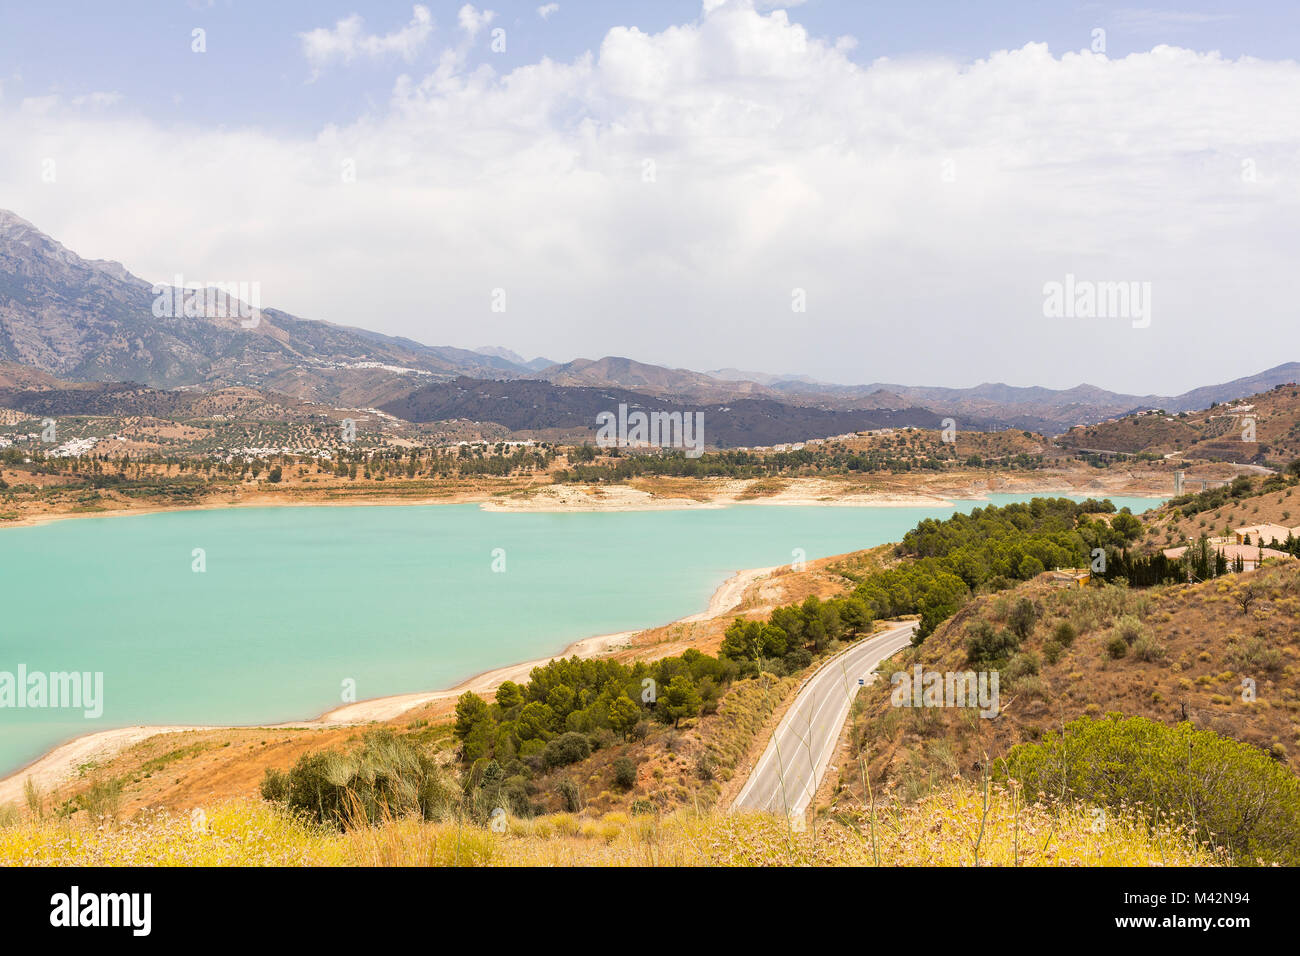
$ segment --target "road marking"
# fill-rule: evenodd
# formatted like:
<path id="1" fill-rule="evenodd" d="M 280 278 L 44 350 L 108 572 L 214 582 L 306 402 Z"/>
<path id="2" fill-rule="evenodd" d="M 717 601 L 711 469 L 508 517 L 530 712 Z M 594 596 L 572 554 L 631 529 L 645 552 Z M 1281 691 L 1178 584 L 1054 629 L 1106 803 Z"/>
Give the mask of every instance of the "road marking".
<path id="1" fill-rule="evenodd" d="M 804 794 L 808 796 L 809 803 L 814 795 L 820 783 L 820 779 L 825 771 L 818 773 L 817 766 L 824 763 L 828 765 L 851 709 L 852 697 L 845 699 L 841 712 L 837 712 L 838 719 L 835 724 L 834 732 L 828 735 L 827 742 L 812 771 L 811 789 L 804 787 Z M 882 662 L 904 647 L 901 643 L 898 647 L 890 649 L 881 659 Z M 802 809 L 797 803 L 793 811 L 798 814 Z M 906 636 L 910 639 L 910 631 Z"/>
<path id="2" fill-rule="evenodd" d="M 909 643 L 917 623 L 911 622 L 870 637 L 824 662 L 796 693 L 795 701 L 769 739 L 763 752 L 741 791 L 732 804 L 732 809 L 741 808 L 764 774 L 765 769 L 778 754 L 782 738 L 792 733 L 807 747 L 809 742 L 800 736 L 794 724 L 800 711 L 815 706 L 812 718 L 803 722 L 811 734 L 831 696 L 817 700 L 817 694 L 827 680 L 833 681 L 830 690 L 834 690 L 834 666 L 840 665 L 840 677 L 847 679 L 848 668 L 866 664 L 876 652 L 881 654 L 870 670 L 895 654 Z M 801 788 L 792 808 L 783 794 L 784 775 L 789 768 L 780 758 L 777 772 L 776 785 L 771 794 L 757 809 L 768 809 L 778 796 L 782 797 L 788 813 L 797 815 L 800 803 L 814 795 L 822 774 L 818 772 L 818 765 L 829 761 L 851 707 L 855 686 L 845 683 L 845 698 L 832 735 L 816 760 L 810 755 L 810 780 L 800 780 Z"/>
<path id="3" fill-rule="evenodd" d="M 823 663 L 796 693 L 795 701 L 769 740 L 767 747 L 735 803 L 739 804 L 746 796 L 761 774 L 762 769 L 778 752 L 780 739 L 791 726 L 800 708 L 799 697 L 813 690 L 836 661 L 860 653 L 866 655 L 868 647 L 874 651 L 877 647 L 886 645 L 889 639 L 903 632 L 909 625 L 902 626 L 873 636 Z M 778 769 L 778 774 L 783 777 L 786 767 L 782 765 Z M 780 791 L 779 787 L 772 793 L 772 798 L 776 797 Z"/>

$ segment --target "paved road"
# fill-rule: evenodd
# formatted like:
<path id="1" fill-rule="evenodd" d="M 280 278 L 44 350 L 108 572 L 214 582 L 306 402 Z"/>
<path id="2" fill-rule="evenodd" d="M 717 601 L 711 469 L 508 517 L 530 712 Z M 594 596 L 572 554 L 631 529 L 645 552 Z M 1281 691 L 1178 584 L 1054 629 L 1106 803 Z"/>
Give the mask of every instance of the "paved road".
<path id="1" fill-rule="evenodd" d="M 909 622 L 858 642 L 823 664 L 800 690 L 731 808 L 761 810 L 797 817 L 807 808 L 830 762 L 853 698 L 859 688 L 859 679 L 869 683 L 874 679 L 874 668 L 908 644 L 918 622 Z"/>

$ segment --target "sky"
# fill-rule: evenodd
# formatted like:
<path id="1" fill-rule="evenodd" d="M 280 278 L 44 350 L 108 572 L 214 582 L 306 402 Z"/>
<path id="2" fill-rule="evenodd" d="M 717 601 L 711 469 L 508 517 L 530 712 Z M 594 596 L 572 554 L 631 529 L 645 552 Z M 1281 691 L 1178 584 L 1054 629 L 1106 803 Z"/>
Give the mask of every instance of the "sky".
<path id="1" fill-rule="evenodd" d="M 1171 394 L 1300 359 L 1300 228 L 1300 4 L 1253 1 L 1153 8 L 1107 3 L 664 0 L 457 3 L 52 1 L 0 7 L 0 203 L 85 257 L 113 259 L 152 282 L 257 281 L 263 306 L 446 346 L 498 345 L 560 361 L 614 355 L 698 371 L 730 367 L 847 383 L 1096 385 L 1130 393 Z M 1071 308 L 1048 304 L 1064 288 Z"/>

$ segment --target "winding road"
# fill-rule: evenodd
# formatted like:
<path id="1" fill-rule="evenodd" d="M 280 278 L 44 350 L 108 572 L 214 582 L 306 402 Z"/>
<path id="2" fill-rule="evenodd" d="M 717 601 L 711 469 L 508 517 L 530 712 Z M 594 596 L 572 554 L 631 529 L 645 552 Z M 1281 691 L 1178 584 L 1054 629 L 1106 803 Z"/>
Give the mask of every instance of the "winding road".
<path id="1" fill-rule="evenodd" d="M 856 643 L 825 662 L 800 689 L 737 798 L 732 802 L 731 810 L 761 810 L 793 817 L 800 817 L 813 798 L 831 760 L 854 695 L 861 685 L 875 680 L 874 670 L 879 664 L 909 644 L 918 622 L 913 621 L 891 628 Z"/>

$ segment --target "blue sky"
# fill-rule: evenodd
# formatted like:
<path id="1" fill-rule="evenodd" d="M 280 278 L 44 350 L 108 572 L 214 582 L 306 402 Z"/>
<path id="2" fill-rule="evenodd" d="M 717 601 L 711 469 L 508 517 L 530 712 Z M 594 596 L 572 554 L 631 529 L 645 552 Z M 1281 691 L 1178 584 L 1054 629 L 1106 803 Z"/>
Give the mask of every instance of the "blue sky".
<path id="1" fill-rule="evenodd" d="M 327 70 L 313 83 L 301 56 L 299 34 L 360 14 L 367 31 L 382 34 L 401 28 L 412 19 L 409 0 L 326 0 L 150 2 L 146 0 L 45 0 L 38 4 L 7 4 L 0 12 L 0 64 L 11 95 L 114 91 L 134 109 L 160 120 L 190 120 L 311 131 L 323 123 L 347 121 L 388 98 L 395 69 L 416 72 L 431 65 L 436 45 L 409 62 L 395 56 L 362 60 L 344 69 Z M 1105 28 L 1108 55 L 1121 57 L 1163 43 L 1221 52 L 1228 57 L 1294 58 L 1300 50 L 1300 5 L 1282 0 L 1238 0 L 1193 8 L 1094 3 L 1013 2 L 973 3 L 966 0 L 891 3 L 860 0 L 811 0 L 787 7 L 812 34 L 831 37 L 849 34 L 858 41 L 851 58 L 865 64 L 878 57 L 941 55 L 970 60 L 1033 42 L 1046 42 L 1054 53 L 1090 47 L 1093 28 Z M 506 70 L 545 57 L 565 61 L 597 48 L 610 26 L 634 25 L 651 34 L 699 16 L 699 0 L 566 0 L 545 18 L 538 15 L 539 2 L 502 1 L 479 5 L 496 13 L 491 26 L 507 30 L 504 54 L 479 44 L 468 60 Z M 454 33 L 461 2 L 429 2 L 435 36 Z M 198 26 L 207 31 L 208 57 L 191 55 L 191 31 Z"/>
<path id="2" fill-rule="evenodd" d="M 1084 3 L 878 3 L 814 0 L 782 8 L 761 0 L 622 2 L 489 3 L 50 3 L 0 8 L 0 202 L 85 257 L 116 259 L 147 280 L 259 281 L 263 303 L 304 316 L 462 347 L 496 344 L 560 360 L 613 354 L 676 367 L 802 373 L 837 382 L 1095 384 L 1130 392 L 1175 392 L 1300 358 L 1297 215 L 1300 211 L 1300 4 L 1251 2 L 1162 8 Z M 1070 275 L 1087 282 L 1151 284 L 1153 321 L 1048 316 L 1044 290 Z M 194 29 L 204 30 L 205 53 L 191 52 Z"/>

